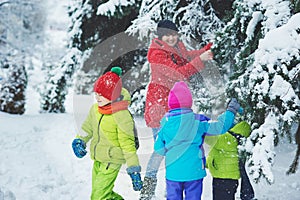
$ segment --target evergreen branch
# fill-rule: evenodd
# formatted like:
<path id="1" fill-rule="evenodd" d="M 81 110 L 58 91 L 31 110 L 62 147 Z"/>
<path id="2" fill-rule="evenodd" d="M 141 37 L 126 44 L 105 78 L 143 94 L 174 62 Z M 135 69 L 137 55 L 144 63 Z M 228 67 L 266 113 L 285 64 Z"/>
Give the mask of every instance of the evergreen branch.
<path id="1" fill-rule="evenodd" d="M 292 86 L 290 85 L 285 94 L 280 97 L 281 99 L 287 95 Z M 299 68 L 294 75 L 291 80 L 291 81 L 295 80 L 293 79 L 296 78 L 300 70 Z"/>
<path id="2" fill-rule="evenodd" d="M 5 1 L 0 3 L 0 7 L 6 4 L 11 3 L 10 1 Z"/>
<path id="3" fill-rule="evenodd" d="M 0 2 L 0 7 L 6 4 L 13 4 L 14 3 L 20 5 L 20 4 L 25 5 L 33 5 L 33 3 L 25 2 L 19 2 L 15 1 L 17 2 L 7 1 L 2 1 L 4 2 Z"/>

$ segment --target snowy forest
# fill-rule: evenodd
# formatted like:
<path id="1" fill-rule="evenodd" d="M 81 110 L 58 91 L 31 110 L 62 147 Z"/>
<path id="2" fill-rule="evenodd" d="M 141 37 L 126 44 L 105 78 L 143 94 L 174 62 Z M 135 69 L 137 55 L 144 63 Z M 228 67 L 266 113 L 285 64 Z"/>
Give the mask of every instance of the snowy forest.
<path id="1" fill-rule="evenodd" d="M 189 84 L 193 91 L 196 112 L 212 115 L 217 106 L 214 99 L 221 99 L 222 103 L 233 97 L 237 98 L 244 109 L 245 114 L 239 117 L 251 124 L 252 132 L 245 145 L 248 169 L 254 182 L 265 181 L 271 185 L 274 181 L 272 168 L 276 152 L 273 148 L 282 140 L 286 140 L 293 144 L 297 143 L 300 149 L 300 72 L 300 0 L 137 0 L 72 0 L 65 4 L 67 18 L 57 19 L 54 11 L 49 11 L 43 0 L 0 0 L 0 111 L 14 115 L 23 115 L 29 102 L 27 97 L 32 92 L 38 93 L 40 113 L 64 113 L 66 97 L 71 91 L 77 94 L 90 94 L 93 90 L 93 84 L 98 76 L 108 71 L 114 66 L 121 66 L 123 70 L 122 80 L 125 88 L 129 90 L 132 96 L 131 111 L 138 116 L 143 116 L 144 109 L 145 93 L 149 79 L 150 71 L 146 56 L 149 43 L 156 35 L 156 23 L 162 19 L 170 19 L 178 26 L 181 40 L 191 49 L 198 49 L 209 42 L 213 43 L 214 62 L 206 63 L 209 71 L 205 74 L 199 73 L 192 77 Z M 296 172 L 300 150 L 298 150 L 290 169 L 285 169 L 288 174 Z M 62 26 L 56 21 L 63 21 L 69 26 Z M 49 25 L 49 20 L 55 21 Z"/>

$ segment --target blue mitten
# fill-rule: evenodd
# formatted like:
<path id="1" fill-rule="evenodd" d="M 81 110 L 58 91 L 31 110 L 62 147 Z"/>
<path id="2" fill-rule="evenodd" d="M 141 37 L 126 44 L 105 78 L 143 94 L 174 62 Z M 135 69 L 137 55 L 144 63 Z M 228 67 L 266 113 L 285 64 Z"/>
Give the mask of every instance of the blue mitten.
<path id="1" fill-rule="evenodd" d="M 85 151 L 86 146 L 85 142 L 81 139 L 74 139 L 72 143 L 72 147 L 75 155 L 79 158 L 81 158 L 85 156 L 87 152 L 86 149 Z"/>
<path id="2" fill-rule="evenodd" d="M 133 188 L 135 191 L 139 191 L 141 190 L 143 186 L 143 182 L 142 182 L 140 174 L 141 168 L 140 166 L 132 166 L 128 168 L 127 167 L 127 172 L 129 175 L 132 181 Z"/>
<path id="3" fill-rule="evenodd" d="M 238 99 L 232 98 L 228 105 L 227 110 L 228 110 L 235 114 L 240 110 L 240 105 L 237 100 Z"/>

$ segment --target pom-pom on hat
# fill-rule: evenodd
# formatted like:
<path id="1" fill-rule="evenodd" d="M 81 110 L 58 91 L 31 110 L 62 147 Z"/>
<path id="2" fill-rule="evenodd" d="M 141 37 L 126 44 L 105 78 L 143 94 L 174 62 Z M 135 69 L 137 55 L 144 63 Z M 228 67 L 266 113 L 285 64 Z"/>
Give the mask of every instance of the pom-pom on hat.
<path id="1" fill-rule="evenodd" d="M 172 89 L 170 91 L 168 98 L 168 103 L 169 109 L 184 108 L 191 108 L 193 103 L 192 96 L 191 92 L 186 83 L 182 81 L 178 82 L 176 82 Z"/>
<path id="2" fill-rule="evenodd" d="M 157 29 L 157 34 L 159 39 L 163 38 L 162 37 L 162 36 L 167 35 L 174 34 L 178 34 L 178 30 L 179 31 L 176 25 L 172 21 L 168 20 L 162 20 L 158 22 Z"/>
<path id="3" fill-rule="evenodd" d="M 122 81 L 120 77 L 122 70 L 120 67 L 116 66 L 111 69 L 111 71 L 107 72 L 98 78 L 94 85 L 94 92 L 95 92 L 112 101 L 116 100 L 120 95 L 121 94 L 122 86 Z"/>

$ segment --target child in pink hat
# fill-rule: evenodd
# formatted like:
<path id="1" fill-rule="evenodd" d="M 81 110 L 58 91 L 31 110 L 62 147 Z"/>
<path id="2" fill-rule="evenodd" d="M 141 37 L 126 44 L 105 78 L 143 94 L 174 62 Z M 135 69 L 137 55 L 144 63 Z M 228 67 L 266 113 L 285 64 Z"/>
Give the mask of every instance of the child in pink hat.
<path id="1" fill-rule="evenodd" d="M 193 200 L 197 200 L 201 199 L 202 191 L 203 179 L 206 175 L 205 166 L 205 155 L 203 151 L 203 140 L 205 135 L 216 135 L 226 133 L 233 125 L 236 112 L 240 109 L 240 106 L 236 99 L 231 100 L 226 111 L 218 117 L 218 121 L 208 123 L 209 118 L 199 114 L 194 113 L 191 108 L 193 102 L 191 93 L 186 83 L 182 81 L 175 83 L 168 96 L 168 104 L 169 110 L 163 118 L 161 122 L 161 129 L 159 130 L 157 140 L 155 141 L 154 148 L 155 152 L 165 157 L 167 200 L 182 200 L 184 195 L 186 199 Z"/>

